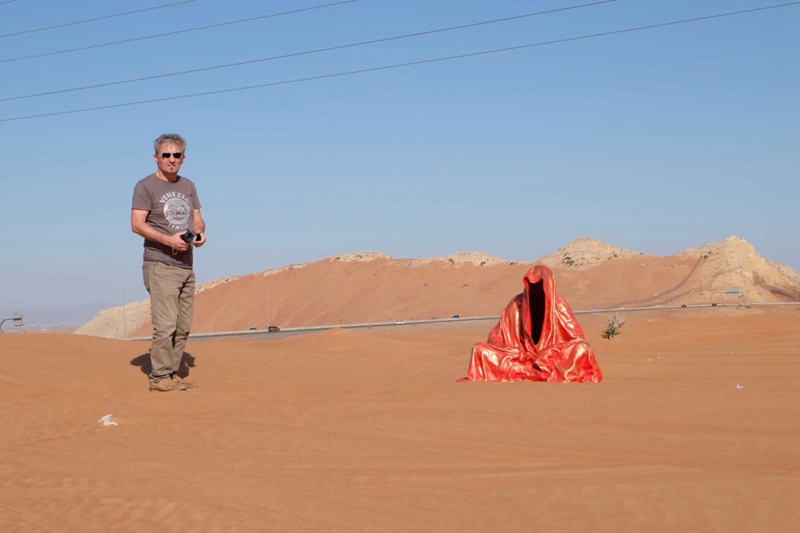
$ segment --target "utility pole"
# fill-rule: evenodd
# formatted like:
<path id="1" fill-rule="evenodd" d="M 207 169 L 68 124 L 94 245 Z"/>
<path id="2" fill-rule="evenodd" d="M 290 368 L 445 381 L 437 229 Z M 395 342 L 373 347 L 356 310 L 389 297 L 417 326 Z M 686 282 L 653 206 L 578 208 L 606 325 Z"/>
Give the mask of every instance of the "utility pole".
<path id="1" fill-rule="evenodd" d="M 477 279 L 475 285 L 475 317 L 480 316 L 478 310 L 478 292 L 480 277 L 480 266 L 478 266 L 476 271 L 477 273 Z"/>
<path id="2" fill-rule="evenodd" d="M 125 289 L 122 290 L 123 302 L 123 338 L 127 338 L 126 327 L 126 306 Z"/>

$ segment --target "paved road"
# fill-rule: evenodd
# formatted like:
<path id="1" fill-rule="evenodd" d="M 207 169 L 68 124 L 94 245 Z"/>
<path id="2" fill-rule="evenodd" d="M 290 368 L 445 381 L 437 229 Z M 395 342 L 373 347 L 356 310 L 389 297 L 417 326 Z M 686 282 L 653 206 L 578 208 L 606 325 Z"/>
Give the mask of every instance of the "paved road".
<path id="1" fill-rule="evenodd" d="M 453 319 L 438 319 L 403 321 L 399 322 L 351 324 L 317 326 L 313 327 L 285 328 L 278 332 L 268 332 L 264 330 L 235 331 L 191 334 L 190 338 L 194 341 L 216 338 L 242 337 L 254 340 L 277 339 L 318 331 L 340 328 L 345 329 L 386 328 L 410 326 L 424 324 L 457 324 L 469 322 L 496 322 L 500 316 L 484 316 L 482 317 L 469 317 Z M 789 302 L 787 303 L 770 303 L 700 304 L 669 306 L 652 306 L 648 307 L 600 309 L 583 310 L 573 311 L 577 315 L 604 313 L 622 313 L 648 311 L 656 311 L 721 307 L 728 307 L 787 306 L 799 306 L 800 302 Z M 126 340 L 150 340 L 150 337 L 137 337 Z"/>

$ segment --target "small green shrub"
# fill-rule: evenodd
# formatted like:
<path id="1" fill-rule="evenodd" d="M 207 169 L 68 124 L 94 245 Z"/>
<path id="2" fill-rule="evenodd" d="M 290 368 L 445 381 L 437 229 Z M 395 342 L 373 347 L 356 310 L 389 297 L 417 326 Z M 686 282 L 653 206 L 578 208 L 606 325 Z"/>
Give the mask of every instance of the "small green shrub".
<path id="1" fill-rule="evenodd" d="M 606 327 L 601 333 L 602 337 L 606 339 L 611 340 L 617 335 L 621 334 L 620 330 L 624 325 L 626 321 L 615 314 L 609 321 Z"/>

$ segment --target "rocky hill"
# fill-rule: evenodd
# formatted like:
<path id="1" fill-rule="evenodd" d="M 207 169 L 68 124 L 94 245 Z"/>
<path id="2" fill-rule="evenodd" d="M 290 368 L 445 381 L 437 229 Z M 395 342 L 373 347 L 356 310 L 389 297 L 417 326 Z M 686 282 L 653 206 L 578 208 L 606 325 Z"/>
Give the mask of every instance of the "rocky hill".
<path id="1" fill-rule="evenodd" d="M 793 301 L 797 299 L 797 288 L 800 284 L 800 277 L 797 272 L 787 266 L 776 263 L 760 256 L 752 245 L 739 237 L 733 236 L 721 242 L 686 250 L 679 255 L 686 257 L 694 257 L 701 258 L 705 264 L 704 272 L 714 283 L 714 288 L 723 290 L 730 287 L 738 287 L 748 301 L 771 301 L 775 298 Z"/>
<path id="2" fill-rule="evenodd" d="M 721 242 L 688 249 L 676 255 L 660 257 L 622 249 L 592 238 L 578 238 L 545 258 L 527 262 L 508 261 L 477 251 L 430 259 L 395 259 L 375 251 L 340 255 L 309 263 L 293 265 L 243 276 L 224 278 L 197 286 L 194 332 L 232 331 L 271 326 L 292 327 L 438 318 L 498 315 L 510 299 L 521 290 L 521 277 L 534 264 L 550 265 L 556 276 L 558 291 L 576 311 L 581 309 L 720 302 L 769 302 L 794 301 L 800 291 L 800 275 L 794 270 L 761 257 L 749 243 L 735 236 Z M 149 299 L 102 311 L 75 333 L 112 337 L 149 335 Z"/>
<path id="3" fill-rule="evenodd" d="M 602 263 L 616 259 L 632 259 L 642 257 L 654 257 L 640 252 L 636 252 L 616 247 L 596 239 L 587 237 L 582 237 L 574 240 L 562 248 L 551 254 L 540 259 L 539 262 L 551 267 L 566 268 L 572 270 L 585 270 Z"/>

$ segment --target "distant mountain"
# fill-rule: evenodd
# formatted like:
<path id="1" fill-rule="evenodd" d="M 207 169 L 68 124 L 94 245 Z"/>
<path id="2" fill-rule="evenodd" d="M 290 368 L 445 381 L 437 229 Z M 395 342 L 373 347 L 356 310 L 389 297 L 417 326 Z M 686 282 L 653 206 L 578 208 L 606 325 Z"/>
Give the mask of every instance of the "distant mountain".
<path id="1" fill-rule="evenodd" d="M 344 254 L 309 263 L 288 266 L 244 276 L 224 278 L 200 285 L 196 299 L 194 333 L 262 329 L 270 325 L 293 327 L 439 318 L 498 315 L 510 299 L 522 290 L 522 276 L 534 264 L 546 264 L 554 270 L 559 294 L 567 299 L 573 309 L 607 308 L 719 302 L 776 302 L 796 300 L 800 285 L 800 275 L 794 270 L 761 257 L 749 243 L 737 237 L 663 257 L 622 249 L 592 238 L 582 237 L 540 260 L 525 262 L 510 261 L 479 252 L 466 252 L 432 259 L 395 259 L 378 252 Z M 102 311 L 75 333 L 111 337 L 150 335 L 149 299 Z"/>
<path id="2" fill-rule="evenodd" d="M 572 241 L 562 248 L 538 261 L 550 267 L 561 267 L 576 270 L 585 270 L 604 262 L 620 258 L 630 259 L 640 257 L 656 257 L 639 252 L 635 252 L 617 247 L 596 239 L 587 237 L 581 237 Z"/>

